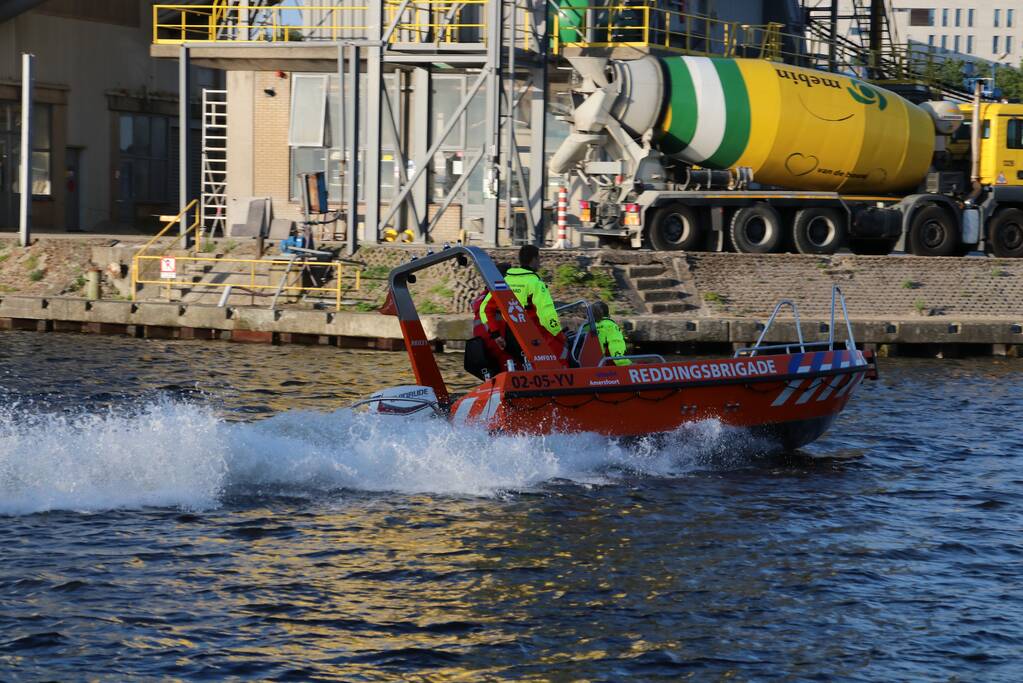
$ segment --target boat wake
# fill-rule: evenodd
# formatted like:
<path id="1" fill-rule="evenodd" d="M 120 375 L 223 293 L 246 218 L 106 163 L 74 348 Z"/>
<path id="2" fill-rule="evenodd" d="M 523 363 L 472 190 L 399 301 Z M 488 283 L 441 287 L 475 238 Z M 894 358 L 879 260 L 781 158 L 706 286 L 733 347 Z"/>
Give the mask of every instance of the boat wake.
<path id="1" fill-rule="evenodd" d="M 158 400 L 131 411 L 59 414 L 34 411 L 29 407 L 9 406 L 0 413 L 0 514 L 13 515 L 55 510 L 86 511 L 157 506 L 208 510 L 235 496 L 317 496 L 345 490 L 483 496 L 536 488 L 554 480 L 601 484 L 628 476 L 678 477 L 699 470 L 749 466 L 750 456 L 769 447 L 746 434 L 711 420 L 687 426 L 670 435 L 622 442 L 590 434 L 538 436 L 491 435 L 480 429 L 454 428 L 446 422 L 428 418 L 414 421 L 341 409 L 331 413 L 292 410 L 258 422 L 228 422 L 199 403 Z"/>

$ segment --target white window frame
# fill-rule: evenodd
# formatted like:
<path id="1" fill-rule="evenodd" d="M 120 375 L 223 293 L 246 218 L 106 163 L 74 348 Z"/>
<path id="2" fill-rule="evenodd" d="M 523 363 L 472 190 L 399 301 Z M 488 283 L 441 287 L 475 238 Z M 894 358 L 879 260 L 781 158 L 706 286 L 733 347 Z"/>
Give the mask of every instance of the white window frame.
<path id="1" fill-rule="evenodd" d="M 327 93 L 329 82 L 329 74 L 293 74 L 291 88 L 291 99 L 289 113 L 289 124 L 288 143 L 290 147 L 324 147 L 324 141 L 327 117 Z M 319 88 L 311 91 L 311 98 L 309 120 L 300 122 L 296 116 L 296 104 L 306 88 Z M 319 115 L 315 113 L 318 107 Z M 319 106 L 315 103 L 319 99 Z"/>

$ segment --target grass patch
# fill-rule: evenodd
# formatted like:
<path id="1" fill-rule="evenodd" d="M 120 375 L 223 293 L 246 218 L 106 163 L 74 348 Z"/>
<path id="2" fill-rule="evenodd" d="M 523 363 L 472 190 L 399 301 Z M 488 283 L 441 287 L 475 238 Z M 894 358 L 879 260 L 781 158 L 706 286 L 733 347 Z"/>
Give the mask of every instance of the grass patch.
<path id="1" fill-rule="evenodd" d="M 215 241 L 210 239 L 206 239 L 201 243 L 199 251 L 202 253 L 211 253 L 215 251 L 216 245 Z"/>
<path id="2" fill-rule="evenodd" d="M 10 253 L 5 251 L 1 251 L 3 252 L 0 252 L 0 263 L 2 263 L 6 261 L 10 258 Z"/>
<path id="3" fill-rule="evenodd" d="M 437 284 L 430 288 L 429 293 L 443 299 L 452 299 L 454 296 L 454 291 L 443 282 Z"/>
<path id="4" fill-rule="evenodd" d="M 354 305 L 355 310 L 361 312 L 371 312 L 376 311 L 380 308 L 377 304 L 368 302 L 360 302 Z"/>
<path id="5" fill-rule="evenodd" d="M 724 296 L 718 293 L 713 291 L 704 292 L 702 296 L 703 300 L 708 303 L 723 305 L 726 300 Z"/>
<path id="6" fill-rule="evenodd" d="M 380 265 L 370 266 L 364 269 L 361 276 L 362 278 L 377 279 L 386 279 L 389 275 L 391 268 Z"/>
<path id="7" fill-rule="evenodd" d="M 38 282 L 42 280 L 45 276 L 45 271 L 41 269 L 36 269 L 29 272 L 29 277 L 30 281 L 34 282 Z"/>
<path id="8" fill-rule="evenodd" d="M 911 280 L 907 279 L 902 281 L 901 286 L 904 289 L 910 290 L 917 289 L 920 284 Z"/>
<path id="9" fill-rule="evenodd" d="M 15 292 L 19 291 L 19 288 L 4 284 L 0 284 L 0 293 L 8 293 Z"/>
<path id="10" fill-rule="evenodd" d="M 80 273 L 69 286 L 68 289 L 69 292 L 76 292 L 81 290 L 85 286 L 86 282 L 86 278 Z"/>
<path id="11" fill-rule="evenodd" d="M 225 244 L 223 249 L 225 253 L 230 253 L 239 246 L 239 243 L 234 240 L 230 240 Z"/>
<path id="12" fill-rule="evenodd" d="M 37 269 L 39 259 L 37 254 L 31 254 L 26 258 L 25 262 L 25 266 L 27 270 L 33 270 Z"/>
<path id="13" fill-rule="evenodd" d="M 431 301 L 425 301 L 415 306 L 420 314 L 439 314 L 447 312 L 445 308 Z"/>
<path id="14" fill-rule="evenodd" d="M 923 314 L 927 307 L 925 302 L 921 299 L 914 300 L 914 308 L 918 314 Z"/>
<path id="15" fill-rule="evenodd" d="M 1008 275 L 1007 271 L 1003 269 L 997 267 L 992 269 L 991 273 L 992 277 L 1004 277 Z"/>
<path id="16" fill-rule="evenodd" d="M 616 282 L 611 274 L 603 270 L 589 270 L 583 269 L 574 264 L 561 264 L 556 269 L 552 277 L 552 284 L 561 288 L 579 287 L 583 286 L 595 290 L 596 296 L 603 301 L 611 301 L 614 297 Z"/>

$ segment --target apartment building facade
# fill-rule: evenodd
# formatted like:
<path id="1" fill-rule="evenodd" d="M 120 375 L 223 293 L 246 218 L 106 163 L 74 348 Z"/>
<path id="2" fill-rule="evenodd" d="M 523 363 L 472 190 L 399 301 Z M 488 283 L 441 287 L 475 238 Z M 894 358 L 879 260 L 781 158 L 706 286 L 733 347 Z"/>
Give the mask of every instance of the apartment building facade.
<path id="1" fill-rule="evenodd" d="M 901 42 L 911 41 L 944 52 L 953 53 L 964 59 L 978 59 L 1017 66 L 1023 58 L 1023 3 L 1006 0 L 991 0 L 983 2 L 964 0 L 892 0 L 892 13 L 896 34 Z"/>

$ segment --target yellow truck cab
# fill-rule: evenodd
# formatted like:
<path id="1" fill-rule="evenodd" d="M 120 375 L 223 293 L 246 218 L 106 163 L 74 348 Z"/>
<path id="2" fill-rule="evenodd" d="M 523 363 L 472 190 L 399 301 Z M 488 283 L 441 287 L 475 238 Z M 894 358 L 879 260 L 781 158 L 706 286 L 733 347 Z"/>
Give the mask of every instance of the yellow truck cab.
<path id="1" fill-rule="evenodd" d="M 1023 186 L 1023 104 L 993 103 L 982 103 L 980 112 L 981 128 L 980 163 L 980 180 L 983 185 L 998 186 Z M 964 124 L 957 132 L 954 140 L 948 148 L 951 153 L 968 159 L 973 109 L 973 104 L 961 104 L 960 108 L 964 116 Z"/>

